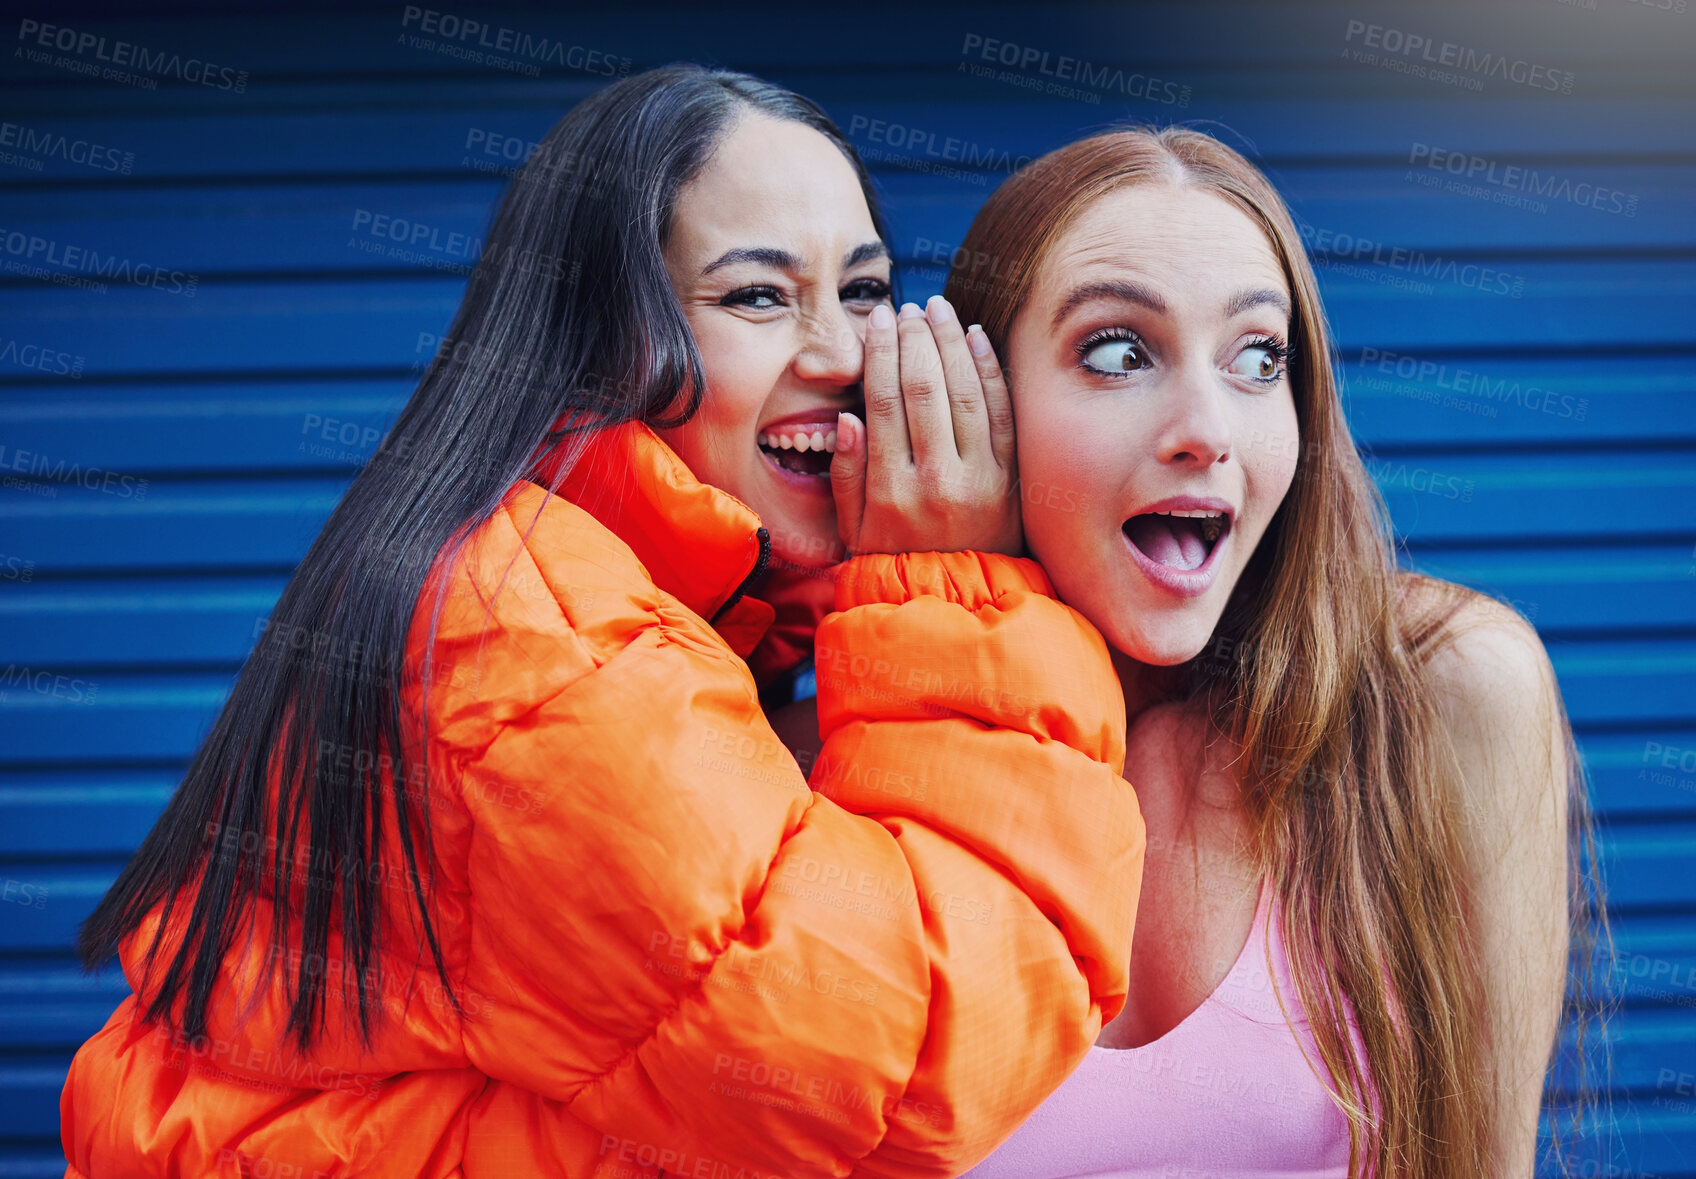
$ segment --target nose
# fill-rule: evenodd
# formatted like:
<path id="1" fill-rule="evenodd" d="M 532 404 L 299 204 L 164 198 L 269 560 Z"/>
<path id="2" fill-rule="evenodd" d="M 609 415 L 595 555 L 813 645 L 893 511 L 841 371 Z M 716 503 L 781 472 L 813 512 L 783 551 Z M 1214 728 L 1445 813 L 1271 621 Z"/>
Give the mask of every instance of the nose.
<path id="1" fill-rule="evenodd" d="M 1166 412 L 1157 432 L 1157 454 L 1163 463 L 1204 469 L 1215 463 L 1228 463 L 1231 457 L 1232 425 L 1227 393 L 1210 373 L 1197 372 L 1192 375 L 1180 375 L 1168 391 Z"/>
<path id="2" fill-rule="evenodd" d="M 840 386 L 856 385 L 862 380 L 864 360 L 863 323 L 848 313 L 838 298 L 828 297 L 804 322 L 800 346 L 793 365 L 796 375 L 802 380 Z"/>

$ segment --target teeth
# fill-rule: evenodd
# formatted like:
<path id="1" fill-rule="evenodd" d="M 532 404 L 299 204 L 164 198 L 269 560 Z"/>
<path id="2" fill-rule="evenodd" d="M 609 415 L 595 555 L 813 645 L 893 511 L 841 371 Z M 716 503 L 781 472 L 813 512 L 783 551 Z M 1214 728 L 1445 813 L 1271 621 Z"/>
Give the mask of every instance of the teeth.
<path id="1" fill-rule="evenodd" d="M 1152 513 L 1172 517 L 1197 519 L 1202 521 L 1201 532 L 1203 539 L 1209 543 L 1216 541 L 1222 534 L 1227 519 L 1223 512 L 1203 509 L 1177 509 Z"/>
<path id="2" fill-rule="evenodd" d="M 827 431 L 814 429 L 810 433 L 798 430 L 791 432 L 770 432 L 759 434 L 758 441 L 761 446 L 770 449 L 792 449 L 800 452 L 817 451 L 834 453 L 838 436 L 834 429 Z"/>

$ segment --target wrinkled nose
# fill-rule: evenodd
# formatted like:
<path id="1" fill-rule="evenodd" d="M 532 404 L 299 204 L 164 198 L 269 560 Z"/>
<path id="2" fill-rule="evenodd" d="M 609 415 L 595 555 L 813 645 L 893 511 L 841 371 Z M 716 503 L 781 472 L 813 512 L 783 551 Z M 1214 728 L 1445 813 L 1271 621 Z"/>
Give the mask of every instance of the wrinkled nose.
<path id="1" fill-rule="evenodd" d="M 793 365 L 796 376 L 806 381 L 842 386 L 857 385 L 862 379 L 864 358 L 863 329 L 837 299 L 830 299 L 828 308 L 808 317 L 802 342 Z"/>

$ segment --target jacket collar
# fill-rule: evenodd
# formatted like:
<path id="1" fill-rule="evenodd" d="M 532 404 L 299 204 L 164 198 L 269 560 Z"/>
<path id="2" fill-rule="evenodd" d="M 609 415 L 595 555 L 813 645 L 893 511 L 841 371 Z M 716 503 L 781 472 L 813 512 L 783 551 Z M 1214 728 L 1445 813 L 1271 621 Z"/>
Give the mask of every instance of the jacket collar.
<path id="1" fill-rule="evenodd" d="M 546 452 L 533 469 L 532 478 L 591 514 L 629 546 L 657 586 L 715 625 L 736 607 L 751 582 L 763 571 L 770 544 L 758 516 L 733 495 L 697 480 L 680 458 L 643 422 L 630 422 L 594 431 L 584 442 L 567 437 Z M 560 471 L 580 444 L 583 453 L 556 486 Z"/>

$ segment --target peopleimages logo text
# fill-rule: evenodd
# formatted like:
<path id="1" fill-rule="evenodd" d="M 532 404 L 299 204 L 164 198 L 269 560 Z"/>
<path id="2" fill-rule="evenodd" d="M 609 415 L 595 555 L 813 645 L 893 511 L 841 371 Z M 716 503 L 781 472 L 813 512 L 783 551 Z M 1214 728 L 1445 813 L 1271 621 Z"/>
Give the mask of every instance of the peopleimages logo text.
<path id="1" fill-rule="evenodd" d="M 1297 229 L 1312 254 L 1316 266 L 1327 266 L 1368 261 L 1379 267 L 1424 279 L 1453 282 L 1463 287 L 1489 294 L 1500 294 L 1519 299 L 1524 294 L 1525 276 L 1503 272 L 1487 265 L 1463 261 L 1438 255 L 1431 257 L 1417 249 L 1390 245 L 1347 233 L 1300 223 Z"/>
<path id="2" fill-rule="evenodd" d="M 58 159 L 98 170 L 130 175 L 134 164 L 134 153 L 116 149 L 84 139 L 74 139 L 64 134 L 13 122 L 0 123 L 0 148 L 14 148 L 32 156 Z"/>
<path id="3" fill-rule="evenodd" d="M 1564 94 L 1571 94 L 1575 77 L 1574 73 L 1524 59 L 1518 59 L 1445 41 L 1440 42 L 1421 34 L 1351 19 L 1347 22 L 1345 42 L 1352 45 L 1359 37 L 1361 46 L 1411 62 L 1416 61 L 1431 66 L 1458 70 L 1485 78 L 1494 77 L 1517 84 Z"/>
<path id="4" fill-rule="evenodd" d="M 1415 141 L 1410 148 L 1408 163 L 1464 180 L 1495 186 L 1500 189 L 1630 217 L 1636 217 L 1639 201 L 1638 195 L 1588 182 L 1574 183 L 1570 178 L 1515 164 L 1504 164 L 1494 159 Z"/>
<path id="5" fill-rule="evenodd" d="M 631 59 L 606 52 L 502 26 L 492 26 L 475 18 L 413 5 L 405 5 L 402 12 L 401 27 L 408 30 L 415 28 L 421 33 L 460 46 L 511 54 L 531 62 L 549 63 L 605 77 L 624 77 L 629 73 Z"/>
<path id="6" fill-rule="evenodd" d="M 1112 92 L 1131 98 L 1185 107 L 1189 105 L 1193 89 L 1189 85 L 1116 66 L 1099 65 L 1088 60 L 1064 54 L 1055 54 L 1041 47 L 1025 45 L 968 32 L 964 37 L 961 52 L 964 66 L 973 59 L 1052 79 L 1055 86 L 1062 82 L 1074 82 L 1085 91 L 1093 92 L 1098 100 L 1101 93 Z M 1064 87 L 1050 92 L 1078 98 L 1078 93 Z"/>
<path id="7" fill-rule="evenodd" d="M 25 18 L 20 20 L 17 40 L 64 53 L 128 68 L 141 72 L 236 93 L 245 93 L 249 72 L 210 62 L 197 57 L 152 50 L 139 44 Z"/>

